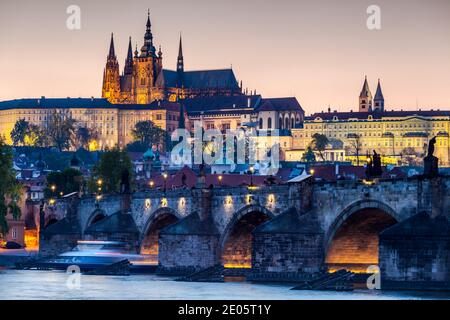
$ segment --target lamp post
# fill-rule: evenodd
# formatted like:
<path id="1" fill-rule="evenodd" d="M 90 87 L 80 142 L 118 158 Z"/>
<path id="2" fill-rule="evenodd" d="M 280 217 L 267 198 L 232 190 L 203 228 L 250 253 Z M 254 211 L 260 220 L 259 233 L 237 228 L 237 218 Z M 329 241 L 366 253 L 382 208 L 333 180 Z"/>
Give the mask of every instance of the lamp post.
<path id="1" fill-rule="evenodd" d="M 223 177 L 224 176 L 220 175 L 218 177 L 219 182 L 219 186 L 221 186 L 221 184 Z"/>
<path id="2" fill-rule="evenodd" d="M 250 185 L 252 188 L 253 184 L 253 179 L 254 167 L 252 166 L 251 165 L 249 169 L 250 173 L 250 176 L 251 180 Z"/>
<path id="3" fill-rule="evenodd" d="M 166 192 L 167 185 L 166 184 L 168 176 L 169 175 L 165 172 L 163 173 L 164 185 L 164 192 Z"/>
<path id="4" fill-rule="evenodd" d="M 102 186 L 103 182 L 101 178 L 97 180 L 97 189 L 96 202 L 97 206 L 102 197 L 101 192 L 102 194 Z"/>

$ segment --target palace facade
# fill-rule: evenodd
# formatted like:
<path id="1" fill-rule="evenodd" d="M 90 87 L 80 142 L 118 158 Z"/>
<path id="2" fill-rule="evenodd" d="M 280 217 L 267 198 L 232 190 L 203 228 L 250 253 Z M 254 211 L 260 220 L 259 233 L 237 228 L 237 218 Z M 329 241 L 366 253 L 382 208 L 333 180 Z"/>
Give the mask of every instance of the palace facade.
<path id="1" fill-rule="evenodd" d="M 204 129 L 218 129 L 222 131 L 244 128 L 252 128 L 273 130 L 277 129 L 287 131 L 303 122 L 304 112 L 296 98 L 264 98 L 259 95 L 239 95 L 237 96 L 222 96 L 200 97 L 171 102 L 166 100 L 158 100 L 146 105 L 136 104 L 113 104 L 102 98 L 72 98 L 56 99 L 42 97 L 38 99 L 23 99 L 0 102 L 0 136 L 4 137 L 8 144 L 12 143 L 10 134 L 18 120 L 22 119 L 41 127 L 46 127 L 54 113 L 74 119 L 76 127 L 84 127 L 95 130 L 98 134 L 97 148 L 102 149 L 116 146 L 123 147 L 133 141 L 132 130 L 138 122 L 149 120 L 170 134 L 176 129 L 182 127 L 192 131 L 194 127 L 194 121 L 201 121 Z"/>
<path id="2" fill-rule="evenodd" d="M 340 161 L 354 159 L 357 153 L 363 158 L 368 153 L 372 154 L 374 150 L 394 162 L 399 162 L 403 156 L 415 156 L 420 159 L 427 153 L 428 143 L 431 138 L 437 136 L 435 155 L 440 159 L 441 165 L 450 165 L 450 142 L 449 138 L 450 122 L 450 111 L 434 110 L 385 110 L 385 103 L 380 83 L 378 82 L 375 98 L 373 100 L 366 77 L 359 99 L 359 112 L 343 112 L 333 111 L 329 108 L 327 112 L 319 112 L 306 117 L 301 127 L 292 129 L 292 142 L 291 147 L 286 153 L 286 159 L 290 161 L 299 161 L 304 152 L 311 142 L 314 134 L 324 134 L 330 141 L 330 146 L 328 161 Z"/>

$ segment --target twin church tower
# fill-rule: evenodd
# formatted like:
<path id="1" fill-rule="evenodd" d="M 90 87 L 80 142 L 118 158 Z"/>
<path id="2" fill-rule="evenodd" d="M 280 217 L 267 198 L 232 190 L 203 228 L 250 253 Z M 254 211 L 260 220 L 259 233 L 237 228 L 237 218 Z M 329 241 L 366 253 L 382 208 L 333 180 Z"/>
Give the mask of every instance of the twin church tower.
<path id="1" fill-rule="evenodd" d="M 372 95 L 368 85 L 367 76 L 366 77 L 359 98 L 359 112 L 368 112 L 377 111 L 384 112 L 384 99 L 383 94 L 381 88 L 380 80 L 378 78 L 378 83 L 376 92 L 375 97 L 372 98 Z"/>
<path id="2" fill-rule="evenodd" d="M 201 96 L 226 95 L 242 95 L 242 84 L 239 86 L 232 69 L 196 71 L 185 71 L 181 37 L 180 35 L 179 51 L 175 71 L 163 69 L 163 55 L 160 46 L 157 53 L 154 44 L 151 28 L 150 13 L 148 13 L 144 43 L 139 52 L 136 48 L 133 54 L 131 39 L 130 37 L 127 55 L 122 75 L 120 74 L 119 65 L 115 51 L 113 34 L 111 37 L 111 42 L 103 77 L 102 97 L 114 104 L 149 104 L 156 100 L 165 100 L 174 101 L 178 99 L 193 98 Z"/>

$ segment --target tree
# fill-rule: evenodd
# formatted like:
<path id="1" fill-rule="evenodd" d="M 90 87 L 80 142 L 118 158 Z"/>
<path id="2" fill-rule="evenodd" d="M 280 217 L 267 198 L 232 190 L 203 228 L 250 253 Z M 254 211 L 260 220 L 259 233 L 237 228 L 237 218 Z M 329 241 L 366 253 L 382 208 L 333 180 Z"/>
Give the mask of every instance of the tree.
<path id="1" fill-rule="evenodd" d="M 17 121 L 16 122 L 13 129 L 10 134 L 10 136 L 14 146 L 23 145 L 24 145 L 24 143 L 25 137 L 29 129 L 29 121 L 28 123 L 25 119 L 21 119 Z"/>
<path id="2" fill-rule="evenodd" d="M 60 113 L 55 112 L 49 116 L 49 120 L 47 124 L 46 134 L 50 141 L 50 144 L 57 147 L 60 151 L 69 149 L 71 145 L 74 145 L 75 129 L 75 120 L 65 115 Z"/>
<path id="3" fill-rule="evenodd" d="M 317 133 L 315 133 L 312 137 L 311 145 L 310 145 L 312 149 L 313 150 L 318 152 L 323 162 L 325 159 L 323 152 L 326 148 L 329 143 L 329 142 L 328 138 L 324 135 Z"/>
<path id="4" fill-rule="evenodd" d="M 87 150 L 94 149 L 90 147 L 98 139 L 99 135 L 98 131 L 92 128 L 83 127 L 79 127 L 76 129 L 75 136 L 75 145 L 77 149 L 82 148 L 86 149 Z"/>
<path id="5" fill-rule="evenodd" d="M 161 146 L 165 150 L 168 145 L 168 142 L 170 138 L 166 131 L 162 129 L 157 126 L 151 121 L 141 121 L 136 123 L 135 127 L 132 131 L 132 134 L 135 140 L 140 141 L 148 147 L 155 143 L 158 147 Z"/>
<path id="6" fill-rule="evenodd" d="M 4 235 L 9 231 L 9 227 L 7 223 L 6 217 L 8 213 L 12 215 L 13 219 L 20 219 L 21 211 L 17 201 L 20 201 L 22 185 L 16 180 L 15 173 L 13 169 L 13 154 L 11 148 L 5 144 L 4 140 L 0 136 L 0 209 L 0 235 Z"/>
<path id="7" fill-rule="evenodd" d="M 94 171 L 93 179 L 90 183 L 90 187 L 91 191 L 95 191 L 95 187 L 96 180 L 101 179 L 103 183 L 102 182 L 103 191 L 107 193 L 112 193 L 120 191 L 120 185 L 122 173 L 127 169 L 131 176 L 132 170 L 132 164 L 130 159 L 127 153 L 117 148 L 105 152 L 101 155 L 100 160 L 96 167 Z"/>
<path id="8" fill-rule="evenodd" d="M 39 126 L 32 124 L 30 124 L 24 140 L 24 145 L 29 146 L 37 147 L 41 147 L 47 145 L 48 140 L 44 130 L 39 127 Z"/>
<path id="9" fill-rule="evenodd" d="M 349 134 L 348 135 L 349 144 L 348 148 L 350 154 L 351 153 L 355 155 L 356 156 L 357 166 L 359 166 L 359 157 L 362 146 L 361 137 L 360 135 L 353 133 Z"/>
<path id="10" fill-rule="evenodd" d="M 25 146 L 33 146 L 40 147 L 46 144 L 46 135 L 44 131 L 38 126 L 30 123 L 23 119 L 19 119 L 15 124 L 14 128 L 10 134 L 14 146 L 22 145 Z"/>
<path id="11" fill-rule="evenodd" d="M 316 162 L 316 157 L 311 147 L 308 147 L 306 151 L 305 152 L 302 157 L 302 161 L 311 163 Z"/>
<path id="12" fill-rule="evenodd" d="M 68 168 L 61 172 L 54 172 L 50 173 L 47 177 L 47 188 L 45 191 L 47 197 L 54 196 L 50 186 L 55 186 L 55 189 L 58 194 L 61 192 L 64 194 L 68 194 L 79 191 L 83 182 L 83 178 L 82 173 L 78 170 L 72 168 Z"/>

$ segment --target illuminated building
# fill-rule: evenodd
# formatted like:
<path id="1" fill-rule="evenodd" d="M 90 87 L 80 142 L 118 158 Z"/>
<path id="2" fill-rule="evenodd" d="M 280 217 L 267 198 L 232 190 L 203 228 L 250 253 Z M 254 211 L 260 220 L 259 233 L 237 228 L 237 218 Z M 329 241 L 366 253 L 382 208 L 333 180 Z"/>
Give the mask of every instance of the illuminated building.
<path id="1" fill-rule="evenodd" d="M 129 41 L 127 56 L 122 74 L 120 74 L 114 43 L 113 34 L 111 38 L 110 47 L 104 72 L 103 78 L 102 97 L 114 104 L 120 103 L 127 104 L 149 104 L 156 100 L 168 100 L 173 102 L 179 99 L 218 95 L 242 95 L 242 82 L 240 87 L 232 69 L 185 71 L 181 36 L 179 44 L 179 51 L 175 71 L 163 69 L 163 55 L 160 46 L 157 53 L 154 44 L 149 14 L 147 21 L 144 43 L 139 52 L 137 46 L 133 56 L 131 37 Z"/>
<path id="2" fill-rule="evenodd" d="M 359 112 L 344 112 L 332 111 L 316 113 L 306 117 L 302 127 L 292 129 L 292 151 L 303 152 L 310 145 L 313 135 L 317 133 L 325 135 L 329 140 L 342 145 L 345 150 L 346 158 L 355 161 L 356 145 L 358 145 L 360 158 L 365 157 L 366 153 L 372 154 L 373 150 L 383 155 L 386 161 L 390 159 L 395 163 L 407 154 L 421 159 L 427 154 L 428 141 L 436 135 L 437 139 L 435 155 L 439 158 L 441 165 L 449 165 L 449 156 L 450 146 L 449 141 L 450 111 L 434 110 L 414 110 L 408 111 L 404 110 L 396 111 L 392 110 L 386 111 L 384 105 L 384 99 L 379 81 L 374 101 L 365 100 L 372 97 L 366 79 L 360 97 Z"/>

